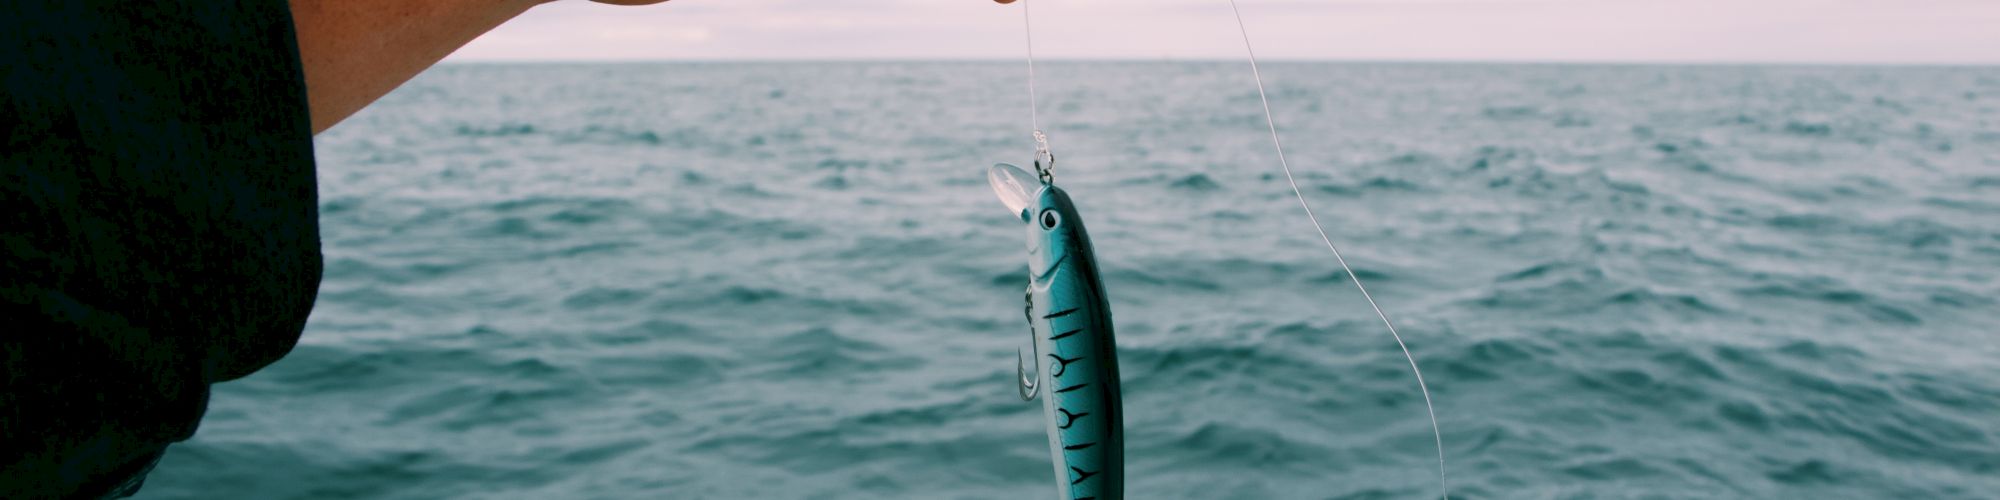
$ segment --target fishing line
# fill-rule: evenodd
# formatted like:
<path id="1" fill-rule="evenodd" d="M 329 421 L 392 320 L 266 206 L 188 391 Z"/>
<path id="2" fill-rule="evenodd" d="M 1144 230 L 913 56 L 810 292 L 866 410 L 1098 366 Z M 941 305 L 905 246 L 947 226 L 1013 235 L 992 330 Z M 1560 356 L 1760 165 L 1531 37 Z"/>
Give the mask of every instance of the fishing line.
<path id="1" fill-rule="evenodd" d="M 1408 361 L 1423 395 L 1433 430 L 1437 449 L 1440 490 L 1441 495 L 1445 500 L 1449 500 L 1445 468 L 1445 458 L 1440 429 L 1428 389 L 1414 357 L 1393 324 L 1362 283 L 1355 272 L 1344 259 L 1341 253 L 1317 218 L 1294 178 L 1288 163 L 1267 95 L 1252 43 L 1236 0 L 1228 0 L 1236 19 L 1247 53 L 1274 147 L 1288 183 L 1312 224 L 1340 265 L 1395 340 Z"/>
<path id="2" fill-rule="evenodd" d="M 1028 67 L 1028 88 L 1030 100 L 1032 135 L 1037 147 L 1034 166 L 1037 175 L 1044 184 L 1051 183 L 1054 163 L 1054 158 L 1046 137 L 1039 124 L 1038 107 L 1035 84 L 1035 64 L 1031 17 L 1029 11 L 1029 0 L 1021 0 L 1022 7 Z"/>
<path id="3" fill-rule="evenodd" d="M 1029 0 L 1021 0 L 1026 44 L 1026 49 L 1028 68 L 1028 88 L 1030 100 L 1031 121 L 1032 129 L 1038 134 L 1042 133 L 1039 125 L 1038 106 L 1036 101 L 1034 44 L 1033 43 L 1031 19 L 1029 13 Z"/>

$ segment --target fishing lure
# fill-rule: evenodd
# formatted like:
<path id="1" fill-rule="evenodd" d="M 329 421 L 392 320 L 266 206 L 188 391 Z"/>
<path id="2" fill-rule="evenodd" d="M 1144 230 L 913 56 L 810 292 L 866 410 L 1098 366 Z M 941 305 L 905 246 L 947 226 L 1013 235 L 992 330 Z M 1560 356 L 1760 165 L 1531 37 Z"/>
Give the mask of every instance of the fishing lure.
<path id="1" fill-rule="evenodd" d="M 1033 400 L 1047 387 L 1042 406 L 1060 500 L 1122 500 L 1124 496 L 1124 443 L 1122 397 L 1110 309 L 1089 236 L 1067 193 L 1053 183 L 1054 156 L 1039 123 L 1035 86 L 1032 29 L 1026 1 L 1021 2 L 1027 37 L 1028 79 L 1031 125 L 1036 146 L 1033 177 L 1018 167 L 1001 162 L 988 170 L 989 183 L 1002 203 L 1026 226 L 1029 278 L 1024 313 L 1029 324 L 1029 357 L 1017 356 L 1018 390 L 1023 400 Z"/>
<path id="2" fill-rule="evenodd" d="M 1032 401 L 1044 386 L 1055 387 L 1044 401 L 1044 412 L 1061 500 L 1123 500 L 1123 446 L 1122 405 L 1110 312 L 1088 235 L 1067 193 L 1054 185 L 1051 172 L 1055 160 L 1040 126 L 1036 99 L 1033 31 L 1027 0 L 1021 0 L 1026 35 L 1030 115 L 1037 147 L 1034 165 L 1040 187 L 1030 193 L 1029 174 L 1010 164 L 997 164 L 988 171 L 989 182 L 1003 203 L 1027 225 L 1030 280 L 1025 311 L 1030 325 L 1032 359 L 1037 368 L 1030 376 L 1027 359 L 1016 359 L 1021 398 Z M 1392 321 L 1371 296 L 1314 213 L 1292 173 L 1274 117 L 1248 29 L 1236 0 L 1227 0 L 1242 37 L 1278 163 L 1305 214 L 1332 255 L 1402 350 L 1425 402 L 1436 445 L 1440 498 L 1450 500 L 1442 435 L 1428 388 L 1417 362 Z"/>
<path id="3" fill-rule="evenodd" d="M 1059 492 L 1062 500 L 1121 500 L 1123 496 L 1123 418 L 1119 375 L 1110 309 L 1087 231 L 1067 192 L 1054 185 L 1041 157 L 1052 159 L 1043 149 L 1036 163 L 1040 182 L 1029 181 L 1029 174 L 1011 164 L 997 164 L 988 171 L 989 182 L 1002 202 L 1025 225 L 1030 278 L 1024 311 L 1029 324 L 1031 359 L 1017 358 L 1018 389 L 1023 400 L 1033 400 L 1043 391 L 1044 414 Z"/>

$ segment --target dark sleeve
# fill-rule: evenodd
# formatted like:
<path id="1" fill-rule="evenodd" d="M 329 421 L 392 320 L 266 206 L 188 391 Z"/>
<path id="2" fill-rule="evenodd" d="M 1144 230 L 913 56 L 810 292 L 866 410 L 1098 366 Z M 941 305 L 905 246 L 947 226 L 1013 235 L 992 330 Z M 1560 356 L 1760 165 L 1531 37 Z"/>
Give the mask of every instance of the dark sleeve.
<path id="1" fill-rule="evenodd" d="M 295 344 L 311 307 L 320 276 L 315 179 L 304 85 L 288 6 L 284 0 L 12 0 L 0 3 L 0 407 L 0 498 L 90 494 L 122 469 L 192 435 L 204 411 L 210 383 L 243 376 L 276 360 Z"/>

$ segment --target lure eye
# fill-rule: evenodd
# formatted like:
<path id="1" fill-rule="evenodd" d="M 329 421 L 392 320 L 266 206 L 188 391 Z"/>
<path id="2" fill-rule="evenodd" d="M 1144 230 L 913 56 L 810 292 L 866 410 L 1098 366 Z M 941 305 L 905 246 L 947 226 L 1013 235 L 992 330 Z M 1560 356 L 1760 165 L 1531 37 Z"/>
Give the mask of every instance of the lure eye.
<path id="1" fill-rule="evenodd" d="M 1046 230 L 1054 229 L 1060 221 L 1060 217 L 1052 210 L 1044 210 L 1040 218 L 1041 226 Z"/>

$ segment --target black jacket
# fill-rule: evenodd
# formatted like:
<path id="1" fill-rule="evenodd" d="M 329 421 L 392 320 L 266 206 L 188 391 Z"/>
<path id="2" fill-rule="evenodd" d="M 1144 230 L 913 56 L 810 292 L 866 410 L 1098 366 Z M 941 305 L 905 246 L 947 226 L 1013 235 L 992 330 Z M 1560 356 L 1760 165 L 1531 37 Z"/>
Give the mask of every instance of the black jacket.
<path id="1" fill-rule="evenodd" d="M 315 175 L 305 89 L 288 6 L 284 0 L 15 0 L 0 3 L 0 497 L 97 496 L 130 477 L 134 464 L 150 463 L 168 443 L 191 437 L 206 407 L 210 384 L 247 375 L 284 355 L 295 343 L 311 308 L 320 277 Z"/>

